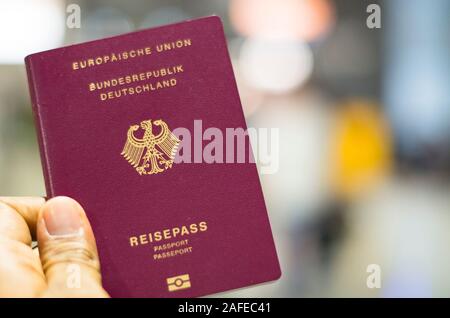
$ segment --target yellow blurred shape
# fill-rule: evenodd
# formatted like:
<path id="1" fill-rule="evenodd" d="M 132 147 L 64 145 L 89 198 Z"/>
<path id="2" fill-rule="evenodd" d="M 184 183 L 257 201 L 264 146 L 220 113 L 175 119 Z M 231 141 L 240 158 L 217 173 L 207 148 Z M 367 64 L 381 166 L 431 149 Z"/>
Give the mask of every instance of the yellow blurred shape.
<path id="1" fill-rule="evenodd" d="M 353 99 L 338 107 L 335 130 L 332 134 L 331 153 L 332 164 L 331 162 L 331 178 L 338 195 L 349 197 L 360 194 L 364 191 L 368 190 L 388 173 L 391 167 L 392 161 L 392 145 L 390 132 L 386 121 L 383 115 L 380 111 L 380 107 L 376 103 L 360 99 Z"/>

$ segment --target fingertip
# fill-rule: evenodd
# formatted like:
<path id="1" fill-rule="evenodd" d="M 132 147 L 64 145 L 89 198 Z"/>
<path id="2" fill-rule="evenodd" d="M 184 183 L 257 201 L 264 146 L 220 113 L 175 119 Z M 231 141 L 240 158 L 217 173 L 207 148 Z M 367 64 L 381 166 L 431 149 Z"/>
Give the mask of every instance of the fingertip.
<path id="1" fill-rule="evenodd" d="M 52 236 L 75 235 L 81 231 L 83 227 L 84 211 L 80 205 L 76 201 L 71 198 L 63 196 L 59 196 L 51 199 L 45 203 L 42 209 L 42 218 L 46 227 L 48 234 Z"/>
<path id="2" fill-rule="evenodd" d="M 97 249 L 95 237 L 89 221 L 84 209 L 76 200 L 67 196 L 58 196 L 48 200 L 42 207 L 40 211 L 37 227 L 37 238 L 40 246 L 45 245 L 47 241 L 55 239 L 73 236 L 78 237 L 84 237 L 97 254 Z"/>

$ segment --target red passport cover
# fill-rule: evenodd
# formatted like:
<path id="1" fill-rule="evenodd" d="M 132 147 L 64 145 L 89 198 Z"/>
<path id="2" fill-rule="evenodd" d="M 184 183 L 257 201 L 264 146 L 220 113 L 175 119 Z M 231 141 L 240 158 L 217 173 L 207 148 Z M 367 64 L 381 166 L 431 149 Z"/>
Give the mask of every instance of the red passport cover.
<path id="1" fill-rule="evenodd" d="M 195 120 L 202 120 L 203 129 L 216 126 L 225 134 L 226 128 L 242 128 L 247 129 L 227 48 L 222 23 L 218 17 L 212 16 L 52 50 L 30 55 L 25 59 L 48 197 L 63 195 L 73 197 L 83 205 L 94 229 L 99 251 L 105 289 L 114 297 L 191 297 L 211 294 L 277 279 L 281 274 L 256 166 L 250 163 L 173 163 L 173 159 L 180 155 L 185 141 L 172 133 L 175 127 L 185 127 L 193 133 Z"/>

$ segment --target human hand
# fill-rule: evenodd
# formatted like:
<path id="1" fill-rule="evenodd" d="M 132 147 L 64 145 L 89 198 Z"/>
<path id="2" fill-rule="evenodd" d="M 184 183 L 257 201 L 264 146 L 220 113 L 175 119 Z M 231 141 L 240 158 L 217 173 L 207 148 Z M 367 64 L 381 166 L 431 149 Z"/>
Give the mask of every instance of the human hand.
<path id="1" fill-rule="evenodd" d="M 102 287 L 98 255 L 94 235 L 83 208 L 75 201 L 67 197 L 57 197 L 45 202 L 44 198 L 30 197 L 0 197 L 0 297 L 109 297 Z M 38 248 L 32 249 L 31 245 L 34 238 L 38 240 Z"/>

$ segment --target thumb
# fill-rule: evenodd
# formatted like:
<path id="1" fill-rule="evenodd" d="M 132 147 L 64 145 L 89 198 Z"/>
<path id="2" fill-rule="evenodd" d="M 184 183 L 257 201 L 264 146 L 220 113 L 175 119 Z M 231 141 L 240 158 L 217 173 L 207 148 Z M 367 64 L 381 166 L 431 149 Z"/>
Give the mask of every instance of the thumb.
<path id="1" fill-rule="evenodd" d="M 47 297 L 108 297 L 107 293 L 102 289 L 99 261 L 93 232 L 83 208 L 73 199 L 66 197 L 56 197 L 46 202 L 42 207 L 39 214 L 37 224 L 37 236 L 39 247 L 39 252 L 43 270 L 47 280 L 47 289 L 42 296 Z"/>

